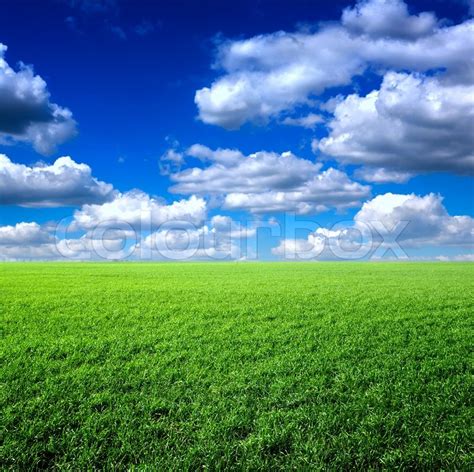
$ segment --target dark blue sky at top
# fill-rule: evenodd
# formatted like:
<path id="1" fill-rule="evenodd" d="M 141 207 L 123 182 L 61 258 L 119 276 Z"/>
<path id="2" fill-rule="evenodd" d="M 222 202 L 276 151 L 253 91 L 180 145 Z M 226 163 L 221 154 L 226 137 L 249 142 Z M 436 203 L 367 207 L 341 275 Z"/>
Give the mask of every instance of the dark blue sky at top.
<path id="1" fill-rule="evenodd" d="M 219 72 L 212 69 L 216 37 L 243 38 L 279 30 L 293 31 L 300 23 L 314 27 L 320 21 L 338 21 L 344 7 L 354 3 L 347 1 L 289 0 L 233 1 L 186 1 L 172 0 L 150 1 L 101 1 L 103 8 L 92 7 L 93 2 L 68 0 L 0 0 L 0 41 L 9 47 L 5 58 L 12 67 L 20 61 L 34 66 L 35 72 L 47 82 L 52 102 L 71 109 L 79 126 L 79 136 L 62 145 L 52 156 L 41 157 L 27 145 L 0 146 L 0 151 L 15 161 L 30 164 L 39 160 L 50 162 L 62 155 L 70 155 L 75 161 L 89 163 L 95 176 L 112 184 L 121 191 L 139 188 L 153 195 L 175 198 L 167 193 L 169 179 L 159 175 L 158 160 L 173 140 L 178 140 L 184 148 L 196 142 L 212 147 L 235 147 L 248 154 L 259 150 L 279 151 L 291 150 L 299 156 L 314 159 L 309 147 L 314 131 L 271 124 L 267 126 L 246 125 L 235 132 L 198 122 L 194 96 L 197 89 L 210 85 Z M 374 186 L 374 193 L 392 192 L 440 193 L 445 196 L 445 206 L 452 214 L 472 214 L 472 200 L 464 197 L 473 191 L 472 179 L 443 174 L 417 176 L 402 186 L 393 184 Z M 407 1 L 412 12 L 435 11 L 438 17 L 456 23 L 466 18 L 466 8 L 461 0 Z M 45 211 L 17 208 L 4 209 L 0 223 L 11 223 L 29 218 L 39 221 L 70 214 L 70 208 Z M 380 84 L 380 77 L 360 81 L 361 92 L 366 93 Z"/>

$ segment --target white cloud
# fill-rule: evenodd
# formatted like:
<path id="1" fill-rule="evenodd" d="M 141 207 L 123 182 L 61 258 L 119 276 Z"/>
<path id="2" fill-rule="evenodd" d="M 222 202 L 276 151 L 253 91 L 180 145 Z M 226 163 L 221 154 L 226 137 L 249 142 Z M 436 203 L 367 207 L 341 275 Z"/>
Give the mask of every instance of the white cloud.
<path id="1" fill-rule="evenodd" d="M 137 234 L 132 231 L 114 229 L 101 232 L 90 231 L 82 235 L 74 237 L 66 234 L 60 225 L 52 224 L 42 226 L 34 222 L 30 223 L 21 222 L 13 226 L 0 227 L 0 260 L 81 260 L 124 259 L 132 254 L 126 243 L 136 243 Z"/>
<path id="2" fill-rule="evenodd" d="M 406 221 L 408 224 L 399 239 L 407 245 L 433 245 L 437 246 L 446 245 L 474 245 L 474 219 L 468 216 L 450 216 L 442 203 L 443 197 L 431 193 L 424 196 L 418 196 L 414 194 L 396 194 L 388 193 L 376 197 L 370 201 L 366 202 L 354 218 L 355 223 L 362 223 L 381 222 L 389 232 L 398 222 Z"/>
<path id="3" fill-rule="evenodd" d="M 73 235 L 59 225 L 48 224 L 48 229 L 35 223 L 18 223 L 17 225 L 0 227 L 0 260 L 122 260 L 128 258 L 142 260 L 165 259 L 187 260 L 196 259 L 240 259 L 248 253 L 246 247 L 248 239 L 256 235 L 256 228 L 232 220 L 229 216 L 215 215 L 208 223 L 199 225 L 183 220 L 168 220 L 151 233 L 132 229 L 120 228 L 110 222 L 106 222 L 102 231 L 92 228 L 81 235 Z"/>
<path id="4" fill-rule="evenodd" d="M 85 229 L 92 229 L 101 224 L 110 224 L 125 223 L 135 228 L 139 228 L 143 226 L 153 228 L 170 221 L 184 220 L 196 225 L 202 224 L 206 217 L 207 211 L 206 202 L 201 198 L 194 196 L 167 204 L 166 202 L 153 198 L 141 191 L 136 190 L 116 195 L 114 199 L 101 205 L 95 204 L 85 205 L 74 213 L 74 222 L 77 227 Z"/>
<path id="5" fill-rule="evenodd" d="M 11 225 L 0 227 L 0 246 L 9 245 L 20 245 L 43 244 L 50 243 L 55 240 L 48 231 L 47 231 L 38 224 L 34 222 L 21 222 L 12 227 Z"/>
<path id="6" fill-rule="evenodd" d="M 321 255 L 325 248 L 325 237 L 320 237 L 316 234 L 311 234 L 305 239 L 284 239 L 279 242 L 278 246 L 272 249 L 272 254 L 276 255 L 288 260 L 303 259 L 312 259 L 317 258 Z"/>
<path id="7" fill-rule="evenodd" d="M 186 150 L 186 154 L 192 157 L 199 159 L 203 161 L 209 161 L 217 163 L 227 167 L 237 164 L 241 161 L 243 155 L 240 151 L 233 149 L 222 149 L 212 150 L 206 146 L 199 144 L 194 144 Z"/>
<path id="8" fill-rule="evenodd" d="M 94 240 L 86 235 L 76 238 L 56 239 L 50 235 L 48 242 L 20 240 L 4 244 L 0 244 L 0 261 L 34 260 L 122 260 L 128 257 L 131 252 L 123 248 L 123 239 L 112 239 Z M 0 226 L 0 233 L 4 229 Z M 26 223 L 20 223 L 21 226 Z"/>
<path id="9" fill-rule="evenodd" d="M 98 180 L 91 175 L 91 169 L 88 165 L 76 163 L 69 157 L 58 158 L 52 165 L 38 164 L 30 167 L 25 165 L 12 162 L 7 156 L 0 154 L 0 204 L 43 207 L 51 207 L 77 205 L 88 203 L 99 203 L 104 202 L 112 198 L 114 194 L 113 186 Z"/>
<path id="10" fill-rule="evenodd" d="M 358 179 L 378 184 L 387 183 L 404 183 L 408 181 L 412 176 L 412 174 L 407 172 L 394 171 L 390 171 L 384 168 L 379 168 L 363 167 L 356 170 L 355 175 Z"/>
<path id="11" fill-rule="evenodd" d="M 432 257 L 425 257 L 415 258 L 413 259 L 420 260 L 434 260 L 442 262 L 474 262 L 474 254 L 472 253 L 468 253 L 466 254 L 460 254 L 452 256 L 453 255 L 440 255 Z"/>
<path id="12" fill-rule="evenodd" d="M 263 121 L 285 110 L 292 110 L 295 105 L 307 102 L 310 94 L 322 92 L 327 87 L 349 83 L 354 73 L 363 71 L 363 65 L 355 53 L 356 49 L 351 46 L 348 33 L 340 29 L 328 28 L 313 35 L 302 33 L 289 34 L 284 32 L 254 37 L 248 40 L 223 43 L 220 47 L 218 58 L 220 67 L 227 73 L 211 85 L 196 92 L 195 101 L 199 109 L 199 118 L 206 123 L 218 125 L 230 129 L 238 128 L 246 121 Z"/>
<path id="13" fill-rule="evenodd" d="M 42 260 L 57 259 L 61 257 L 56 246 L 57 241 L 50 231 L 35 222 L 20 222 L 13 226 L 11 225 L 0 227 L 0 260 Z"/>
<path id="14" fill-rule="evenodd" d="M 91 176 L 91 170 L 86 164 L 78 164 L 68 157 L 59 158 L 51 165 L 38 164 L 32 167 L 13 163 L 6 156 L 0 155 L 0 185 L 2 189 L 0 203 L 42 207 L 82 204 L 81 208 L 75 211 L 72 218 L 63 220 L 58 224 L 50 223 L 42 227 L 36 223 L 19 223 L 15 226 L 0 227 L 0 256 L 2 260 L 19 259 L 121 259 L 130 255 L 130 244 L 135 245 L 142 235 L 157 229 L 160 225 L 186 221 L 194 228 L 202 226 L 207 214 L 207 205 L 204 199 L 193 196 L 168 203 L 138 190 L 122 193 L 114 190 L 112 186 L 99 181 Z"/>
<path id="15" fill-rule="evenodd" d="M 282 120 L 282 124 L 293 126 L 297 126 L 309 129 L 315 129 L 318 124 L 324 123 L 325 119 L 321 115 L 313 113 L 309 113 L 308 115 L 300 117 L 287 117 Z"/>
<path id="16" fill-rule="evenodd" d="M 349 259 L 353 259 L 354 254 L 361 248 L 360 243 L 354 241 L 353 231 L 351 229 L 329 230 L 326 228 L 319 228 L 308 235 L 306 239 L 281 239 L 278 246 L 272 249 L 272 254 L 279 256 L 284 259 L 293 260 L 306 260 L 310 259 L 325 260 L 329 260 L 338 258 L 338 254 L 333 254 L 330 249 L 329 243 L 333 244 L 336 242 L 344 251 L 345 256 Z M 365 255 L 368 252 L 362 247 Z"/>
<path id="17" fill-rule="evenodd" d="M 199 116 L 202 121 L 232 129 L 238 128 L 247 121 L 262 122 L 302 104 L 312 104 L 315 96 L 332 87 L 349 85 L 354 77 L 362 74 L 369 67 L 375 72 L 383 73 L 387 69 L 419 71 L 444 70 L 444 77 L 454 83 L 471 83 L 474 66 L 474 58 L 472 54 L 474 22 L 470 20 L 455 26 L 439 26 L 433 14 L 408 15 L 405 4 L 398 0 L 371 0 L 357 6 L 355 10 L 346 10 L 343 15 L 343 24 L 325 23 L 315 32 L 280 32 L 256 36 L 249 39 L 223 42 L 219 45 L 215 67 L 224 73 L 209 86 L 196 91 L 195 101 L 199 109 Z"/>
<path id="18" fill-rule="evenodd" d="M 7 144 L 17 141 L 31 143 L 37 152 L 48 154 L 53 152 L 56 146 L 76 135 L 76 124 L 69 110 L 50 102 L 50 95 L 45 81 L 38 75 L 34 75 L 32 67 L 22 64 L 18 72 L 10 67 L 4 58 L 7 47 L 0 43 L 0 143 Z"/>
<path id="19" fill-rule="evenodd" d="M 355 216 L 353 224 L 347 223 L 330 228 L 319 228 L 309 234 L 306 239 L 296 238 L 282 239 L 276 247 L 271 250 L 273 254 L 288 259 L 328 259 L 364 257 L 368 256 L 377 260 L 384 252 L 380 253 L 376 250 L 390 247 L 393 237 L 400 248 L 439 247 L 474 247 L 474 219 L 468 216 L 450 216 L 442 202 L 442 196 L 431 194 L 423 196 L 386 193 L 366 202 Z M 393 232 L 401 222 L 400 231 Z M 405 253 L 401 252 L 403 258 L 407 257 Z"/>
<path id="20" fill-rule="evenodd" d="M 453 257 L 452 260 L 462 262 L 474 262 L 474 254 L 462 254 Z"/>
<path id="21" fill-rule="evenodd" d="M 219 194 L 233 192 L 263 192 L 269 190 L 283 190 L 295 188 L 307 181 L 309 175 L 315 175 L 322 166 L 305 159 L 301 159 L 289 152 L 280 154 L 262 151 L 246 156 L 235 150 L 220 149 L 213 151 L 201 145 L 193 145 L 189 151 L 196 157 L 204 157 L 212 164 L 203 169 L 199 168 L 187 169 L 170 177 L 175 184 L 170 190 L 174 192 L 187 194 L 192 193 Z"/>
<path id="22" fill-rule="evenodd" d="M 20 244 L 12 245 L 0 246 L 0 261 L 18 261 L 41 260 L 59 259 L 61 255 L 57 252 L 55 244 L 51 244 L 34 245 L 27 244 L 19 245 Z"/>
<path id="23" fill-rule="evenodd" d="M 244 209 L 256 213 L 279 212 L 290 211 L 300 214 L 319 213 L 334 208 L 341 210 L 359 205 L 361 200 L 367 197 L 370 192 L 370 188 L 350 180 L 346 173 L 330 168 L 311 177 L 293 190 L 279 191 L 268 191 L 257 193 L 230 193 L 226 195 L 224 202 L 224 209 Z"/>
<path id="24" fill-rule="evenodd" d="M 335 106 L 334 118 L 329 124 L 330 132 L 329 136 L 321 140 L 318 147 L 322 152 L 344 163 L 351 163 L 382 167 L 386 170 L 392 170 L 405 172 L 416 171 L 450 171 L 460 173 L 473 173 L 474 167 L 474 85 L 452 84 L 443 82 L 437 78 L 431 78 L 410 74 L 387 73 L 380 88 L 363 97 L 355 94 L 350 95 Z"/>
<path id="25" fill-rule="evenodd" d="M 250 253 L 246 242 L 255 235 L 260 223 L 250 226 L 241 225 L 227 216 L 216 215 L 206 224 L 202 221 L 198 224 L 184 218 L 165 220 L 150 233 L 128 227 L 120 228 L 109 220 L 95 222 L 105 223 L 104 232 L 95 232 L 96 227 L 86 228 L 85 234 L 74 236 L 54 231 L 53 225 L 41 226 L 36 223 L 19 223 L 14 226 L 0 227 L 0 260 L 65 259 L 90 260 L 136 258 L 141 260 L 158 259 L 240 259 Z M 405 249 L 434 248 L 463 248 L 463 253 L 449 258 L 455 260 L 470 260 L 471 254 L 464 252 L 474 247 L 474 219 L 468 216 L 449 215 L 442 202 L 442 197 L 432 194 L 424 195 L 387 193 L 376 197 L 366 202 L 351 222 L 342 222 L 331 227 L 320 227 L 308 234 L 307 238 L 283 238 L 271 252 L 275 255 L 289 259 L 356 259 L 368 257 L 375 259 L 385 258 L 393 240 L 404 249 L 396 256 L 406 259 Z M 401 231 L 393 231 L 402 222 Z"/>
<path id="26" fill-rule="evenodd" d="M 248 228 L 234 221 L 229 216 L 215 215 L 209 223 L 200 227 L 190 227 L 185 224 L 172 224 L 149 235 L 137 246 L 137 252 L 141 257 L 155 259 L 172 259 L 179 260 L 202 259 L 241 259 L 247 248 L 241 246 L 249 238 L 254 236 L 257 231 L 253 228 Z"/>
<path id="27" fill-rule="evenodd" d="M 405 39 L 414 39 L 432 34 L 436 28 L 438 22 L 436 16 L 432 13 L 424 12 L 418 15 L 410 15 L 406 4 L 401 0 L 365 0 L 360 2 L 353 8 L 346 8 L 343 13 L 342 18 L 342 24 L 349 30 L 357 34 L 364 34 L 376 38 L 387 37 Z"/>
<path id="28" fill-rule="evenodd" d="M 116 237 L 112 239 L 104 238 L 97 239 L 84 235 L 78 238 L 69 238 L 58 240 L 55 245 L 55 250 L 58 254 L 57 259 L 80 260 L 123 260 L 133 254 L 133 249 L 129 250 L 123 247 L 128 235 L 124 234 L 120 237 Z"/>
<path id="29" fill-rule="evenodd" d="M 280 211 L 294 211 L 300 213 L 307 213 L 324 211 L 331 207 L 342 209 L 359 205 L 360 201 L 368 196 L 370 188 L 350 180 L 345 173 L 331 168 L 321 173 L 321 164 L 300 158 L 288 151 L 281 154 L 263 151 L 245 156 L 238 150 L 220 149 L 214 151 L 202 145 L 197 144 L 190 147 L 187 154 L 200 159 L 209 165 L 204 168 L 191 168 L 171 175 L 171 180 L 176 184 L 170 188 L 171 192 L 186 194 L 214 195 L 223 198 L 223 207 L 232 210 L 243 209 L 256 213 Z"/>

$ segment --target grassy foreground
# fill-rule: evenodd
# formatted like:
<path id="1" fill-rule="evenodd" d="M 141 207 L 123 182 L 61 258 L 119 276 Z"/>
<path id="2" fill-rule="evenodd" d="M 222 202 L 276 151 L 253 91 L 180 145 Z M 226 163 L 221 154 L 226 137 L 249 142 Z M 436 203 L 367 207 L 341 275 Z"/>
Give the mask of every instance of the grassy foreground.
<path id="1" fill-rule="evenodd" d="M 419 469 L 472 470 L 472 371 L 474 264 L 426 263 L 184 263 L 178 264 L 0 263 L 1 357 L 2 380 L 0 469 L 68 468 L 78 470 L 95 468 L 167 470 L 268 470 Z"/>

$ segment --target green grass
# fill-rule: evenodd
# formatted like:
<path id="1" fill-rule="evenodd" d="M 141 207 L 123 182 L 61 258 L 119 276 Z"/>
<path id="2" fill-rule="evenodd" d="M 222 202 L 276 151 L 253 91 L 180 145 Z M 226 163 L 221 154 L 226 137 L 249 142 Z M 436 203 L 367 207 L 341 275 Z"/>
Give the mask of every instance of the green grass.
<path id="1" fill-rule="evenodd" d="M 319 470 L 376 469 L 473 470 L 472 375 L 474 264 L 434 263 L 188 263 L 179 264 L 8 263 L 0 264 L 2 402 L 0 468 L 17 470 L 48 468 L 83 470 L 91 468 L 169 470 Z"/>

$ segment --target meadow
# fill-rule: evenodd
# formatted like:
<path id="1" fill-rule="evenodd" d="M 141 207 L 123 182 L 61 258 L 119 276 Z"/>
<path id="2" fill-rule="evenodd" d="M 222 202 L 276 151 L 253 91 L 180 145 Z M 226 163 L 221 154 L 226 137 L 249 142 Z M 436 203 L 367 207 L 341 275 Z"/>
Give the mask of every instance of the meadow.
<path id="1" fill-rule="evenodd" d="M 147 470 L 473 470 L 472 375 L 474 264 L 462 263 L 5 263 L 0 265 L 1 351 L 1 434 L 0 469 Z"/>

